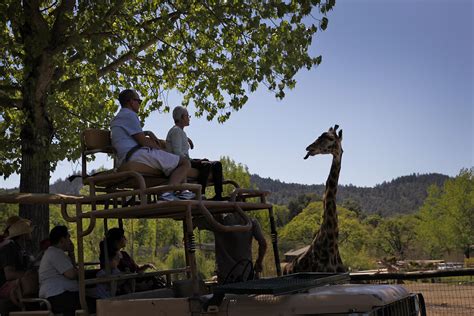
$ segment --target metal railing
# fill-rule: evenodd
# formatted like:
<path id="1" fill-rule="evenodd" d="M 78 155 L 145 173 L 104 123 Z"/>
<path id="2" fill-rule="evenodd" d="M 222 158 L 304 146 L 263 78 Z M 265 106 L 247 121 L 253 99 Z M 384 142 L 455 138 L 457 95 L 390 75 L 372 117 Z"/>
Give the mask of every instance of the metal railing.
<path id="1" fill-rule="evenodd" d="M 351 283 L 357 283 L 382 284 L 400 284 L 413 293 L 422 293 L 426 304 L 427 315 L 442 316 L 474 315 L 474 269 L 458 269 L 454 270 L 432 271 L 423 271 L 400 273 L 366 273 L 357 273 L 351 274 Z"/>

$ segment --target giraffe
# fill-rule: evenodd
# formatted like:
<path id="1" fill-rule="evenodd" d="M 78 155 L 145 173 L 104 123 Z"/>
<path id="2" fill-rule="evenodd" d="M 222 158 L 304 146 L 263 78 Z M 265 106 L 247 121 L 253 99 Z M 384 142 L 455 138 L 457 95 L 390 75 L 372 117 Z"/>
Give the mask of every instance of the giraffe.
<path id="1" fill-rule="evenodd" d="M 338 124 L 322 134 L 310 145 L 306 148 L 307 153 L 304 159 L 319 154 L 332 154 L 333 156 L 330 172 L 326 182 L 326 186 L 323 201 L 324 208 L 323 219 L 320 229 L 316 234 L 308 250 L 296 258 L 284 268 L 286 274 L 301 272 L 344 272 L 346 271 L 341 259 L 338 248 L 338 223 L 336 205 L 336 196 L 342 156 L 343 151 L 341 146 L 342 136 L 342 129 L 337 134 Z"/>

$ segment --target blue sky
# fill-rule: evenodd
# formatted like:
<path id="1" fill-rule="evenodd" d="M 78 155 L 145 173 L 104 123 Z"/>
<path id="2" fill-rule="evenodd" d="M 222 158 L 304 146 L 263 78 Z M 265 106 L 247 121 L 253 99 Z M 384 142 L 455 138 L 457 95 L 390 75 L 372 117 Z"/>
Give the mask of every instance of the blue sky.
<path id="1" fill-rule="evenodd" d="M 326 31 L 316 35 L 311 50 L 314 56 L 321 54 L 324 60 L 318 68 L 298 73 L 296 88 L 286 93 L 286 98 L 280 101 L 263 88 L 249 96 L 249 102 L 225 123 L 208 122 L 203 118 L 193 118 L 186 131 L 197 147 L 190 153 L 192 157 L 216 159 L 224 155 L 248 166 L 250 172 L 282 181 L 308 184 L 323 183 L 327 177 L 331 161 L 330 156 L 317 156 L 303 161 L 306 146 L 324 131 L 337 122 L 344 132 L 343 146 L 344 150 L 340 183 L 362 186 L 372 186 L 407 174 L 436 172 L 454 176 L 463 168 L 473 166 L 474 148 L 473 76 L 474 72 L 473 25 L 474 10 L 472 0 L 338 0 L 335 9 L 328 15 L 329 25 Z M 173 123 L 170 114 L 153 113 L 146 121 L 145 127 L 163 138 Z M 80 170 L 80 163 L 61 162 L 52 176 L 51 182 Z M 0 179 L 0 187 L 19 186 L 19 176 L 13 176 L 6 180 Z M 171 93 L 167 102 L 172 106 L 180 104 L 180 97 Z M 110 163 L 101 158 L 94 165 L 98 166 Z"/>

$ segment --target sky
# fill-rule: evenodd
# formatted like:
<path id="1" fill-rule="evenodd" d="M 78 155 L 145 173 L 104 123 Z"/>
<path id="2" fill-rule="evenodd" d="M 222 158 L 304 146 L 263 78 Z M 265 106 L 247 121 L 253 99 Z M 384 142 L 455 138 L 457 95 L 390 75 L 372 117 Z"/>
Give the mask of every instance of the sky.
<path id="1" fill-rule="evenodd" d="M 209 122 L 204 118 L 191 117 L 191 125 L 184 130 L 194 142 L 196 148 L 190 152 L 191 157 L 215 160 L 227 156 L 247 166 L 250 173 L 283 181 L 306 184 L 322 184 L 329 174 L 331 156 L 317 156 L 304 160 L 305 148 L 332 125 L 337 124 L 343 129 L 343 154 L 340 184 L 370 187 L 398 177 L 415 173 L 440 173 L 455 177 L 462 168 L 471 168 L 474 164 L 474 100 L 473 25 L 474 11 L 473 0 L 338 0 L 334 9 L 328 15 L 329 23 L 327 31 L 316 33 L 311 50 L 313 56 L 323 55 L 323 63 L 309 71 L 300 71 L 296 77 L 297 85 L 293 90 L 287 91 L 284 100 L 278 100 L 263 87 L 249 97 L 248 103 L 225 123 Z M 166 138 L 167 130 L 174 124 L 170 113 L 154 113 L 146 120 L 144 129 L 153 131 L 159 138 Z M 60 162 L 51 179 L 51 183 L 81 169 L 80 163 Z M 0 179 L 0 188 L 10 188 L 19 186 L 19 175 L 14 175 L 7 179 Z M 181 96 L 170 93 L 167 103 L 172 107 L 181 103 Z M 92 166 L 110 165 L 111 161 L 101 157 Z"/>

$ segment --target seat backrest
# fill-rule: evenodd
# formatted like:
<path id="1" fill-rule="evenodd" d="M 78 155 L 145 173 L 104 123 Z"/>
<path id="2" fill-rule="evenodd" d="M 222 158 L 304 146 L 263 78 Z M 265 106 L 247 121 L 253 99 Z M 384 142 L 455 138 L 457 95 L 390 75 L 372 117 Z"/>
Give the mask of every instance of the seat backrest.
<path id="1" fill-rule="evenodd" d="M 87 156 L 98 153 L 105 153 L 111 155 L 114 160 L 114 165 L 111 169 L 115 167 L 116 163 L 116 153 L 111 143 L 111 134 L 109 130 L 93 129 L 87 129 L 82 132 L 81 136 L 82 152 L 82 177 L 83 181 L 88 177 L 87 170 Z"/>
<path id="2" fill-rule="evenodd" d="M 83 131 L 81 139 L 83 148 L 83 151 L 91 151 L 98 150 L 98 152 L 114 153 L 113 148 L 111 142 L 111 135 L 110 131 L 106 130 L 96 129 L 87 129 Z"/>

